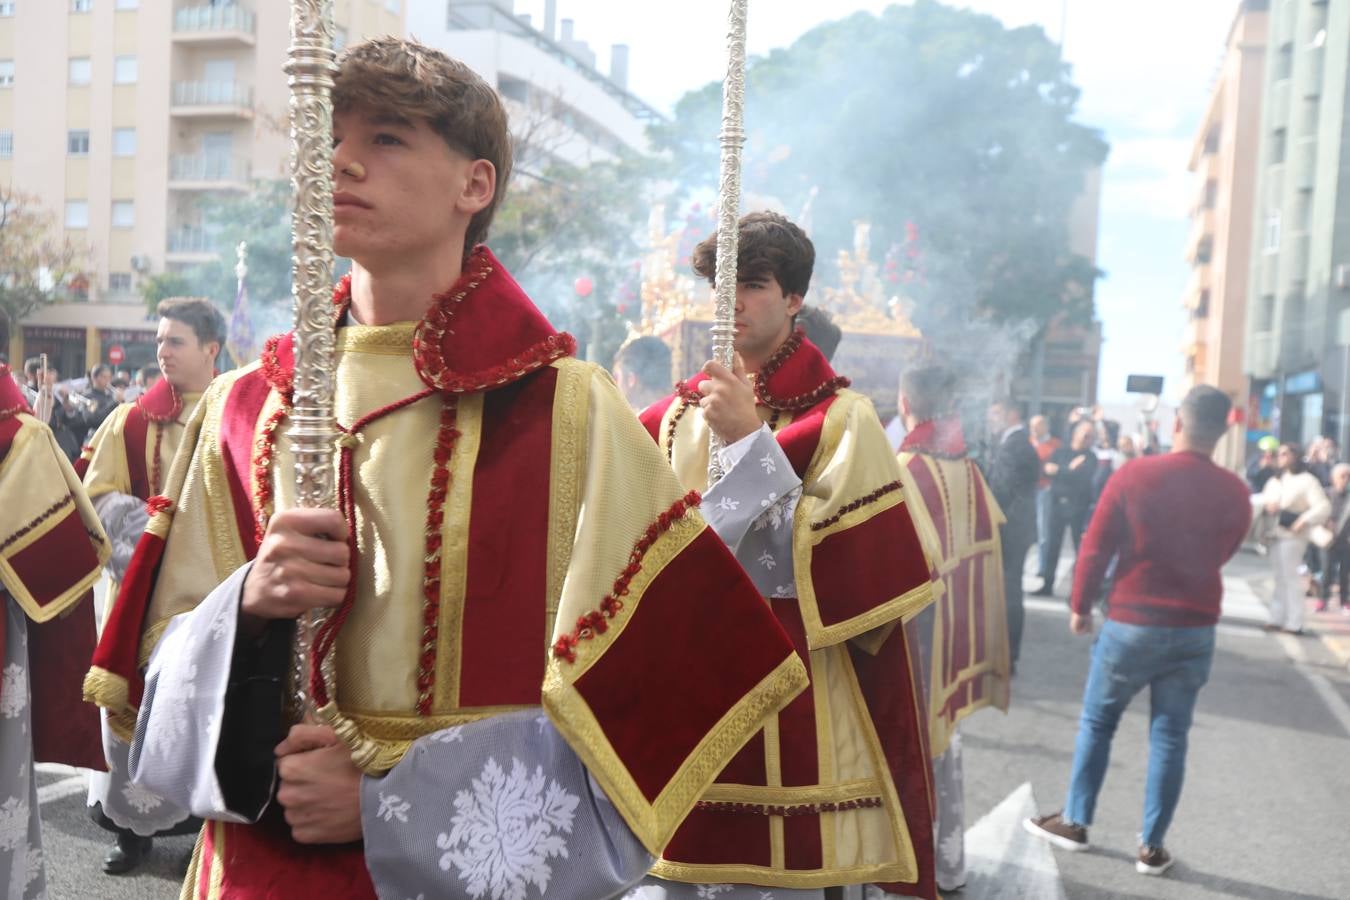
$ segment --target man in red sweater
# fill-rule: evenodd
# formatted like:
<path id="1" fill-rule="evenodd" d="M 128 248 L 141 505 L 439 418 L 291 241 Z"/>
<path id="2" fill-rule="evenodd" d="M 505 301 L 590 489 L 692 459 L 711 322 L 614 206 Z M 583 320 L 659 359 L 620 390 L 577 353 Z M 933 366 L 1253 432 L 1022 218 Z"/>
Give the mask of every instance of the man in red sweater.
<path id="1" fill-rule="evenodd" d="M 1150 689 L 1150 743 L 1143 826 L 1136 867 L 1141 874 L 1160 875 L 1174 863 L 1162 843 L 1181 794 L 1189 729 L 1197 696 L 1209 675 L 1222 599 L 1221 568 L 1238 549 L 1248 529 L 1251 511 L 1247 485 L 1211 460 L 1216 443 L 1225 431 L 1231 400 L 1215 388 L 1202 385 L 1190 390 L 1180 409 L 1173 453 L 1131 460 L 1108 481 L 1082 543 L 1072 595 L 1070 627 L 1074 634 L 1088 635 L 1093 629 L 1092 599 L 1099 595 L 1110 560 L 1118 556 L 1116 579 L 1108 600 L 1107 620 L 1094 644 L 1064 811 L 1024 821 L 1028 831 L 1066 850 L 1088 849 L 1087 829 L 1105 776 L 1113 733 L 1129 701 L 1146 686 Z"/>

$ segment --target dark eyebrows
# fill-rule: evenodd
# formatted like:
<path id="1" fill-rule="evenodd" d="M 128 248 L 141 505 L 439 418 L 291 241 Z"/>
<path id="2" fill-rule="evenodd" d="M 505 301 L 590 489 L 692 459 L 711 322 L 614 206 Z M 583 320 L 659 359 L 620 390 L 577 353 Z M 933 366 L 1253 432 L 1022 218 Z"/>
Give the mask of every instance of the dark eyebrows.
<path id="1" fill-rule="evenodd" d="M 407 118 L 396 113 L 388 111 L 383 111 L 370 115 L 367 119 L 368 123 L 375 126 L 404 128 L 409 129 L 414 128 L 414 124 Z"/>

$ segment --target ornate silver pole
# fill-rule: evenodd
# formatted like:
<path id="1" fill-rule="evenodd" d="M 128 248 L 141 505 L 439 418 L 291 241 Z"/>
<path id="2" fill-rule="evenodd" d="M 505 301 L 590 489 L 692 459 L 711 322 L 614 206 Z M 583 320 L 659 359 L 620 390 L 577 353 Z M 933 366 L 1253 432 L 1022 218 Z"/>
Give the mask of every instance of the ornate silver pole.
<path id="1" fill-rule="evenodd" d="M 292 279 L 295 316 L 295 364 L 293 398 L 287 433 L 294 456 L 297 506 L 311 508 L 336 506 L 333 457 L 337 435 L 333 409 L 335 332 L 331 300 L 333 279 L 332 89 L 335 70 L 333 0 L 291 0 L 290 45 L 285 69 L 290 79 L 291 164 L 294 198 Z M 308 678 L 313 638 L 328 613 L 315 611 L 298 620 L 295 653 L 295 699 L 298 712 L 312 711 Z M 332 697 L 332 667 L 325 664 L 323 675 Z"/>
<path id="2" fill-rule="evenodd" d="M 741 188 L 741 152 L 745 141 L 744 118 L 747 0 L 731 0 L 728 21 L 728 67 L 724 83 L 721 139 L 721 154 L 715 287 L 715 320 L 712 329 L 713 359 L 728 368 L 733 366 L 734 317 L 737 283 L 738 229 Z M 708 486 L 715 484 L 723 475 L 719 452 L 723 446 L 722 440 L 710 432 Z"/>

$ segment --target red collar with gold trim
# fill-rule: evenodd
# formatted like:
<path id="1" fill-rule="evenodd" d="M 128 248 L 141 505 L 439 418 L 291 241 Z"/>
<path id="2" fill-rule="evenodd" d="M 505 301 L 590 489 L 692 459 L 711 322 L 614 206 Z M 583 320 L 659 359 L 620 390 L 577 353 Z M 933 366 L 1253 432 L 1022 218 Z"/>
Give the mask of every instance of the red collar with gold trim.
<path id="1" fill-rule="evenodd" d="M 816 406 L 850 384 L 850 379 L 835 373 L 821 351 L 805 337 L 805 332 L 798 327 L 763 366 L 755 379 L 754 388 L 757 402 L 774 410 L 798 413 Z M 676 393 L 687 401 L 696 402 L 699 396 L 698 386 L 709 377 L 702 372 L 676 386 Z"/>
<path id="2" fill-rule="evenodd" d="M 151 388 L 135 400 L 136 407 L 147 420 L 158 423 L 176 422 L 184 410 L 182 396 L 166 377 L 161 377 Z"/>
<path id="3" fill-rule="evenodd" d="M 433 304 L 415 330 L 413 340 L 414 363 L 420 379 L 433 390 L 448 393 L 465 393 L 490 390 L 507 385 L 576 351 L 576 342 L 569 333 L 557 332 L 487 247 L 481 244 L 473 250 L 458 281 L 448 290 L 435 296 Z M 290 401 L 294 366 L 293 333 L 270 337 L 262 354 L 262 371 L 270 384 Z M 350 276 L 343 277 L 334 290 L 335 320 L 344 316 L 350 304 Z"/>
<path id="4" fill-rule="evenodd" d="M 29 406 L 24 395 L 12 377 L 10 365 L 0 363 L 0 420 L 6 419 L 18 414 L 31 412 Z"/>
<path id="5" fill-rule="evenodd" d="M 967 452 L 960 418 L 948 417 L 919 423 L 906 436 L 900 448 L 900 452 L 912 452 L 947 458 L 964 458 Z"/>

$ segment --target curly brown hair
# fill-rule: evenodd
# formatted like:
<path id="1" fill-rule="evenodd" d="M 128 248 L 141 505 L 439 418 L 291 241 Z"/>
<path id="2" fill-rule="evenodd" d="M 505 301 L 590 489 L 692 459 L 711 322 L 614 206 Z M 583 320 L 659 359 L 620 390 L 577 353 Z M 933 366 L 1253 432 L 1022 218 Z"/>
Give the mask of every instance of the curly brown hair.
<path id="1" fill-rule="evenodd" d="M 494 89 L 465 64 L 416 41 L 387 36 L 356 43 L 341 54 L 333 92 L 333 111 L 340 113 L 361 108 L 411 122 L 423 119 L 451 148 L 473 160 L 488 160 L 496 169 L 496 189 L 490 204 L 472 217 L 466 235 L 466 254 L 475 245 L 486 240 L 493 217 L 504 193 L 512 168 L 512 144 L 506 110 Z"/>
<path id="2" fill-rule="evenodd" d="M 812 275 L 815 255 L 814 246 L 803 230 L 784 216 L 774 212 L 763 211 L 746 214 L 739 223 L 737 278 L 741 281 L 772 274 L 787 295 L 806 295 Z M 716 273 L 717 236 L 715 232 L 697 245 L 692 254 L 692 265 L 695 273 L 713 283 Z"/>

